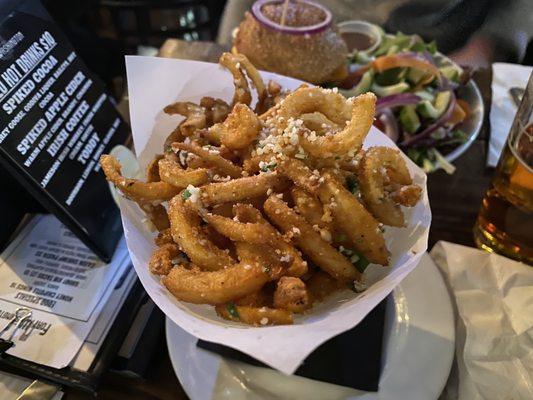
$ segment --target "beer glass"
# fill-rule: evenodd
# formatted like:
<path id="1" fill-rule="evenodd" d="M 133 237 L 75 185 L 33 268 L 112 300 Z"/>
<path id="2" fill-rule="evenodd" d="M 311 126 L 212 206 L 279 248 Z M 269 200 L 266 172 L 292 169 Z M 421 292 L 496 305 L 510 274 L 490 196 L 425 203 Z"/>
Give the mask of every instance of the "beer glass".
<path id="1" fill-rule="evenodd" d="M 515 117 L 505 146 L 500 157 L 491 185 L 484 198 L 474 229 L 474 238 L 478 247 L 488 251 L 499 253 L 511 258 L 533 265 L 533 75 L 532 73 Z"/>

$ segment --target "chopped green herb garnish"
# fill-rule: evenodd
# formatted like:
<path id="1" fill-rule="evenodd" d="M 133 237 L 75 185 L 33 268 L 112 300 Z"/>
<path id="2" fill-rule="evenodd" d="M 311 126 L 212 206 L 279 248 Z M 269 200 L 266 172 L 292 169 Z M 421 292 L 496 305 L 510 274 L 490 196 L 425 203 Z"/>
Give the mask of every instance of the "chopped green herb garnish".
<path id="1" fill-rule="evenodd" d="M 236 319 L 240 319 L 240 317 L 236 307 L 234 303 L 232 302 L 226 304 L 226 308 L 231 317 L 235 318 Z"/>
<path id="2" fill-rule="evenodd" d="M 182 192 L 182 197 L 185 201 L 186 200 L 191 197 L 192 194 L 191 194 L 189 190 L 188 191 L 187 189 Z"/>
<path id="3" fill-rule="evenodd" d="M 357 180 L 353 176 L 349 176 L 348 178 L 347 176 L 346 182 L 348 190 L 352 193 L 355 194 L 359 191 L 359 184 Z"/>
<path id="4" fill-rule="evenodd" d="M 337 236 L 337 241 L 342 242 L 343 242 L 347 240 L 347 236 L 345 234 L 341 234 Z"/>
<path id="5" fill-rule="evenodd" d="M 349 249 L 348 249 L 343 246 L 339 246 L 339 252 L 348 258 L 351 263 L 357 268 L 359 272 L 363 273 L 366 268 L 369 264 L 369 262 L 364 255 L 361 254 L 356 251 Z"/>
<path id="6" fill-rule="evenodd" d="M 344 246 L 340 246 L 339 248 L 339 252 L 344 255 L 349 257 L 353 255 L 354 254 L 353 250 L 345 248 Z"/>
<path id="7" fill-rule="evenodd" d="M 165 150 L 165 153 L 169 154 L 173 153 L 173 151 L 171 147 L 167 147 Z"/>
<path id="8" fill-rule="evenodd" d="M 357 261 L 352 262 L 358 270 L 359 272 L 364 273 L 364 272 L 366 268 L 370 263 L 366 258 L 364 255 L 357 253 L 356 254 L 358 257 Z"/>
<path id="9" fill-rule="evenodd" d="M 267 172 L 269 170 L 274 170 L 277 165 L 277 164 L 275 161 L 274 163 L 268 164 L 262 167 L 261 170 L 263 172 Z"/>
<path id="10" fill-rule="evenodd" d="M 270 273 L 271 269 L 270 267 L 266 266 L 264 268 L 263 266 L 263 271 L 266 273 Z"/>

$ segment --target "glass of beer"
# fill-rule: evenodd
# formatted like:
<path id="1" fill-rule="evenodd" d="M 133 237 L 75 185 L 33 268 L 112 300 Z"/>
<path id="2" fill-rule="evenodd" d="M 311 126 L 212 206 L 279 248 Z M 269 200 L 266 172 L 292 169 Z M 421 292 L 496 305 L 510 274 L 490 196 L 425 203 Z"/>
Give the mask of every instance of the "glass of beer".
<path id="1" fill-rule="evenodd" d="M 474 238 L 477 246 L 487 251 L 496 252 L 511 258 L 533 265 L 533 73 L 530 78 L 510 131 L 506 145 L 501 154 L 491 185 L 484 198 L 482 204 L 474 230 Z"/>

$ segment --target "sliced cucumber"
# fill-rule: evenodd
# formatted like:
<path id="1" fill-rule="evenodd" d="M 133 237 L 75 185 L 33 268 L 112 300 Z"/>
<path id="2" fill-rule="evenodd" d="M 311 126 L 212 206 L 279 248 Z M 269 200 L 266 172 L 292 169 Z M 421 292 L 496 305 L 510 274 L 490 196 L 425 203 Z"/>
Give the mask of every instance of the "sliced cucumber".
<path id="1" fill-rule="evenodd" d="M 371 84 L 371 91 L 380 97 L 388 96 L 394 94 L 401 93 L 407 91 L 411 86 L 405 82 L 400 82 L 393 85 L 385 86 L 381 86 L 375 83 Z"/>
<path id="2" fill-rule="evenodd" d="M 448 65 L 443 67 L 439 68 L 440 73 L 449 80 L 456 82 L 458 82 L 460 77 L 462 73 L 462 71 L 459 66 L 452 65 Z"/>
<path id="3" fill-rule="evenodd" d="M 422 101 L 417 107 L 417 110 L 423 117 L 431 119 L 436 119 L 440 117 L 446 110 L 451 98 L 451 94 L 450 90 L 445 92 L 440 92 L 436 95 L 434 103 L 432 103 L 427 100 Z"/>
<path id="4" fill-rule="evenodd" d="M 422 100 L 426 100 L 430 102 L 433 102 L 435 98 L 435 95 L 429 91 L 427 90 L 421 90 L 414 93 L 415 94 L 421 98 Z"/>
<path id="5" fill-rule="evenodd" d="M 443 114 L 446 110 L 447 109 L 450 102 L 452 96 L 452 92 L 450 91 L 443 91 L 445 92 L 440 92 L 436 95 L 434 103 L 435 107 L 437 110 L 439 114 L 439 116 Z"/>
<path id="6" fill-rule="evenodd" d="M 341 90 L 342 94 L 346 97 L 356 96 L 360 94 L 365 93 L 371 90 L 372 83 L 374 79 L 374 71 L 370 69 L 364 73 L 361 79 L 357 85 L 350 89 Z"/>
<path id="7" fill-rule="evenodd" d="M 411 134 L 415 133 L 420 127 L 420 120 L 416 112 L 414 105 L 409 105 L 403 107 L 400 112 L 399 117 L 400 122 L 402 126 L 405 131 Z"/>
<path id="8" fill-rule="evenodd" d="M 414 84 L 416 84 L 427 74 L 423 71 L 418 69 L 413 68 L 409 68 L 407 75 L 407 79 Z"/>

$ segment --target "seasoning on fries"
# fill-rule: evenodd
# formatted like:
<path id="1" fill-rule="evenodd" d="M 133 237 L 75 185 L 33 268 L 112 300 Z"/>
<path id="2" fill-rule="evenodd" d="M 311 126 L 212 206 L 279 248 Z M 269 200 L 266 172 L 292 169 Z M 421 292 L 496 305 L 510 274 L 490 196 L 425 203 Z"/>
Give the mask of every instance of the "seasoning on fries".
<path id="1" fill-rule="evenodd" d="M 122 177 L 119 161 L 109 155 L 103 155 L 100 161 L 106 177 L 128 198 L 138 204 L 159 232 L 155 240 L 156 249 L 147 267 L 178 300 L 198 304 L 211 304 L 222 318 L 257 326 L 293 323 L 294 314 L 311 312 L 313 304 L 340 290 L 363 287 L 363 269 L 370 263 L 389 265 L 389 253 L 383 235 L 383 224 L 402 228 L 405 224 L 401 206 L 412 207 L 420 200 L 421 189 L 413 183 L 403 157 L 398 151 L 384 147 L 373 147 L 363 151 L 362 145 L 374 118 L 376 97 L 369 93 L 348 100 L 334 90 L 303 85 L 291 93 L 285 93 L 276 82 L 264 83 L 255 67 L 242 55 L 225 53 L 219 62 L 233 74 L 235 91 L 231 105 L 220 99 L 205 97 L 198 103 L 178 102 L 165 107 L 165 113 L 184 115 L 183 121 L 169 134 L 162 151 L 148 166 L 146 181 Z M 252 96 L 251 87 L 257 92 Z"/>

